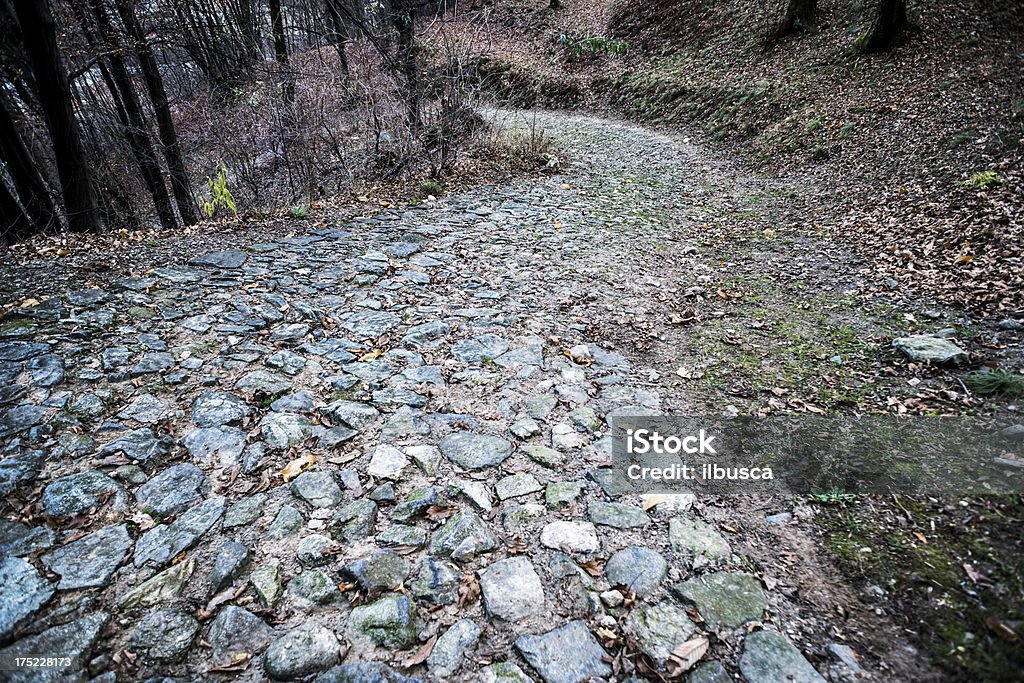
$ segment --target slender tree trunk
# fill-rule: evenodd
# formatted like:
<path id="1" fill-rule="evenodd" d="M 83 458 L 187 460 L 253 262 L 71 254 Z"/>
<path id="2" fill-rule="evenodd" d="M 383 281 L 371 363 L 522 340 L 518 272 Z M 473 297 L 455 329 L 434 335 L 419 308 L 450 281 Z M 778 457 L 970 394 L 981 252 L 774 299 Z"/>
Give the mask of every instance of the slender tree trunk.
<path id="1" fill-rule="evenodd" d="M 414 133 L 418 133 L 422 126 L 422 121 L 420 107 L 420 91 L 415 43 L 415 29 L 413 11 L 408 0 L 396 0 L 391 15 L 391 20 L 397 34 L 397 60 L 404 79 L 407 116 L 410 127 Z"/>
<path id="2" fill-rule="evenodd" d="M 139 23 L 131 0 L 117 0 L 117 8 L 122 19 L 135 46 L 135 51 L 140 63 L 141 70 L 154 110 L 160 139 L 180 217 L 185 226 L 196 223 L 196 205 L 182 158 L 179 143 L 171 114 L 162 76 L 159 71 L 152 49 L 146 41 L 145 36 Z"/>
<path id="3" fill-rule="evenodd" d="M 0 90 L 0 157 L 3 161 L 26 217 L 30 221 L 35 232 L 40 232 L 57 223 L 57 213 L 45 183 L 39 171 L 40 165 L 36 163 L 24 141 L 15 120 L 12 107 L 5 94 Z"/>
<path id="4" fill-rule="evenodd" d="M 0 244 L 16 242 L 37 231 L 37 227 L 34 223 L 25 213 L 5 183 L 0 178 L 0 223 L 3 227 L 0 231 Z"/>
<path id="5" fill-rule="evenodd" d="M 344 23 L 336 3 L 341 0 L 326 0 L 326 8 L 331 27 L 333 34 L 333 40 L 338 56 L 345 85 L 348 84 L 350 76 L 350 69 L 347 57 L 346 49 L 348 37 Z"/>
<path id="6" fill-rule="evenodd" d="M 269 8 L 275 57 L 281 72 L 282 92 L 286 106 L 290 107 L 294 97 L 294 83 L 290 69 L 280 0 L 269 0 Z"/>
<path id="7" fill-rule="evenodd" d="M 68 227 L 75 231 L 92 231 L 101 228 L 101 223 L 90 173 L 72 103 L 67 76 L 57 44 L 55 23 L 47 0 L 18 0 L 14 4 L 26 52 L 34 74 L 34 79 L 54 150 L 54 154 L 63 197 Z"/>
<path id="8" fill-rule="evenodd" d="M 117 46 L 113 25 L 101 0 L 89 0 L 102 40 L 108 45 L 107 66 L 123 111 L 125 132 L 128 143 L 135 157 L 145 184 L 151 195 L 160 223 L 165 230 L 177 230 L 178 224 L 157 158 L 150 139 L 148 126 L 141 109 L 141 104 L 123 58 Z"/>
<path id="9" fill-rule="evenodd" d="M 861 51 L 865 53 L 874 53 L 885 52 L 891 48 L 895 40 L 905 29 L 907 24 L 906 9 L 906 0 L 880 0 L 878 11 L 867 35 L 861 43 Z"/>

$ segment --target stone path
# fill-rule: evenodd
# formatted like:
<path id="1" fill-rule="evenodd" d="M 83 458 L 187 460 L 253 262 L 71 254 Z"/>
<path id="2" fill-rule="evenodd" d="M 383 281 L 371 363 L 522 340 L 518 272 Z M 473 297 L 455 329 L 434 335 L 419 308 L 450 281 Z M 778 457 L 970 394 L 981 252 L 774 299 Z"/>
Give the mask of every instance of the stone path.
<path id="1" fill-rule="evenodd" d="M 833 615 L 819 613 L 812 629 L 790 597 L 761 583 L 756 563 L 732 546 L 713 518 L 703 519 L 692 496 L 678 494 L 653 506 L 603 490 L 610 416 L 675 407 L 653 382 L 660 372 L 593 331 L 595 320 L 645 310 L 664 283 L 655 270 L 688 252 L 670 217 L 682 193 L 710 208 L 735 202 L 716 193 L 711 170 L 693 165 L 694 148 L 619 124 L 550 116 L 541 122 L 571 150 L 573 164 L 538 183 L 519 181 L 235 251 L 219 252 L 50 300 L 3 321 L 0 349 L 0 492 L 6 499 L 0 530 L 0 653 L 71 655 L 93 680 L 263 680 L 371 681 L 452 680 L 573 682 L 669 675 L 682 669 L 687 654 L 711 646 L 689 681 L 789 681 L 852 680 L 859 665 L 852 655 L 810 662 L 804 652 L 823 652 Z"/>

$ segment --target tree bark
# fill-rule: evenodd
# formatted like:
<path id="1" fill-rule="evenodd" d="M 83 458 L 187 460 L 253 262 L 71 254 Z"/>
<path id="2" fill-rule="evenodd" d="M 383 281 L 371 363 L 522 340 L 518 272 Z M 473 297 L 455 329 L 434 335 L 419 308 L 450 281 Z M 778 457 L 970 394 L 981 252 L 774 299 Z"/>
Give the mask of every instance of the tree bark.
<path id="1" fill-rule="evenodd" d="M 907 25 L 906 8 L 906 0 L 880 0 L 877 14 L 868 33 L 861 43 L 861 52 L 866 53 L 878 53 L 887 51 L 891 48 L 895 40 L 905 29 Z"/>
<path id="2" fill-rule="evenodd" d="M 408 124 L 415 135 L 422 127 L 422 121 L 420 107 L 420 88 L 416 55 L 414 13 L 409 0 L 395 0 L 391 15 L 391 21 L 397 35 L 397 61 L 404 80 Z"/>
<path id="3" fill-rule="evenodd" d="M 45 183 L 39 171 L 39 167 L 23 139 L 15 119 L 14 110 L 4 93 L 0 90 L 0 154 L 29 224 L 28 228 L 33 232 L 41 232 L 52 226 L 58 225 L 56 209 Z M 15 238 L 23 238 L 27 234 L 20 230 Z"/>
<path id="4" fill-rule="evenodd" d="M 117 7 L 120 15 L 134 44 L 134 48 L 154 111 L 160 140 L 170 176 L 171 185 L 182 222 L 186 225 L 192 225 L 197 221 L 196 202 L 192 194 L 188 177 L 184 164 L 163 81 L 152 50 L 139 23 L 131 0 L 117 0 Z"/>
<path id="5" fill-rule="evenodd" d="M 793 33 L 804 32 L 811 30 L 816 25 L 817 0 L 787 0 L 787 4 L 785 16 L 773 35 L 774 40 Z"/>
<path id="6" fill-rule="evenodd" d="M 286 106 L 290 106 L 294 98 L 294 83 L 290 69 L 280 0 L 269 0 L 269 8 L 275 57 L 281 72 L 282 93 Z"/>
<path id="7" fill-rule="evenodd" d="M 56 38 L 56 26 L 47 0 L 18 0 L 14 4 L 26 52 L 34 74 L 34 80 L 54 150 L 55 161 L 61 186 L 68 227 L 74 231 L 93 231 L 101 227 L 96 197 L 73 108 L 67 76 Z"/>
<path id="8" fill-rule="evenodd" d="M 339 60 L 344 83 L 347 85 L 350 77 L 350 69 L 347 57 L 346 49 L 348 38 L 345 25 L 337 5 L 340 0 L 326 0 L 325 4 L 333 35 L 333 42 L 335 46 Z"/>
<path id="9" fill-rule="evenodd" d="M 122 104 L 123 120 L 127 141 L 138 164 L 144 182 L 153 200 L 157 215 L 162 227 L 166 230 L 177 230 L 178 224 L 155 152 L 152 146 L 147 123 L 142 113 L 141 106 L 134 84 L 128 73 L 124 59 L 117 45 L 113 25 L 101 0 L 88 0 L 102 39 L 108 46 L 106 62 L 118 98 Z"/>
<path id="10" fill-rule="evenodd" d="M 25 213 L 5 183 L 0 178 L 0 219 L 4 228 L 0 232 L 0 244 L 6 244 L 18 241 L 37 231 L 35 224 Z"/>

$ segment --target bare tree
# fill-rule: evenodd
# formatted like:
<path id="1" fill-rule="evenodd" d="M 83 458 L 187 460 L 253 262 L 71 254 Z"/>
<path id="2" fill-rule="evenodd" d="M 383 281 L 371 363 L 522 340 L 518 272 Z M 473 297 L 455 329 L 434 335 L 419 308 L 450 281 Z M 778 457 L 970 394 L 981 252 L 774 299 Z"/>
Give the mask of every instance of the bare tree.
<path id="1" fill-rule="evenodd" d="M 812 30 L 816 24 L 817 0 L 786 0 L 786 11 L 781 21 L 770 36 L 769 40 L 776 40 L 790 34 Z"/>
<path id="2" fill-rule="evenodd" d="M 57 41 L 56 25 L 47 0 L 17 0 L 13 6 L 21 29 L 25 52 L 33 72 L 35 86 L 52 143 L 68 227 L 75 231 L 90 231 L 99 229 L 101 225 L 95 194 L 74 111 L 66 71 Z"/>

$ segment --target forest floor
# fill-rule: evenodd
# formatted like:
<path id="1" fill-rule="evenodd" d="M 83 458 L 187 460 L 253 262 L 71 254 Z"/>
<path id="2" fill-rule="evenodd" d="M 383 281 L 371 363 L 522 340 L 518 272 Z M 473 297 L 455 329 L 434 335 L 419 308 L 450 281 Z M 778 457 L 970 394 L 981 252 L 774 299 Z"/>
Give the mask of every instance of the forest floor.
<path id="1" fill-rule="evenodd" d="M 892 337 L 943 329 L 978 362 L 1020 353 L 1021 328 L 982 327 L 955 311 L 936 306 L 900 307 L 862 296 L 861 265 L 848 246 L 783 220 L 819 192 L 811 180 L 767 180 L 700 145 L 627 124 L 570 115 L 513 115 L 512 129 L 543 128 L 564 159 L 557 174 L 484 185 L 415 205 L 383 208 L 348 219 L 319 215 L 250 233 L 210 231 L 188 244 L 159 242 L 108 257 L 123 266 L 67 272 L 51 298 L 25 302 L 15 289 L 0 328 L 3 381 L 0 566 L 0 653 L 72 653 L 93 677 L 116 670 L 120 681 L 157 675 L 252 680 L 321 674 L 324 682 L 381 678 L 375 660 L 416 679 L 577 681 L 590 677 L 674 677 L 708 649 L 688 681 L 849 680 L 1009 680 L 1020 670 L 1021 566 L 1020 505 L 1011 499 L 955 501 L 619 495 L 607 485 L 609 416 L 644 410 L 676 414 L 871 412 L 1018 414 L 1012 402 L 985 401 L 965 390 L 954 372 L 905 362 L 891 347 Z M 5 283 L 39 280 L 52 255 L 7 265 Z"/>

